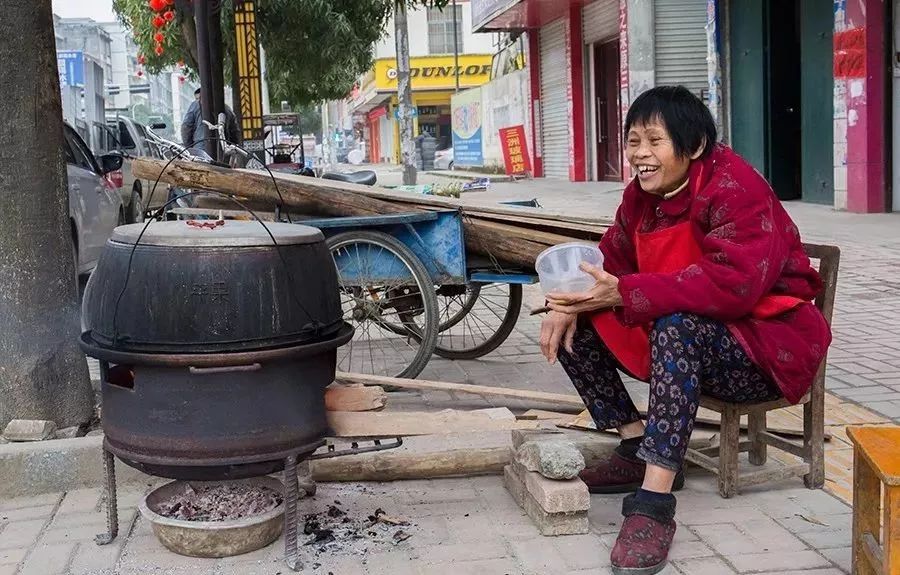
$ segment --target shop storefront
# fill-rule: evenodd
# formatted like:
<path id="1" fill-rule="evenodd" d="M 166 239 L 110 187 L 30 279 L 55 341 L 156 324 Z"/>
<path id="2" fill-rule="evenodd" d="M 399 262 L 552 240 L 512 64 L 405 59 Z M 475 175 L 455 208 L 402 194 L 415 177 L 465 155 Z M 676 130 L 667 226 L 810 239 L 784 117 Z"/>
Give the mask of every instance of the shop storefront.
<path id="1" fill-rule="evenodd" d="M 414 57 L 410 59 L 410 68 L 412 91 L 412 103 L 415 110 L 413 131 L 416 136 L 427 133 L 438 139 L 439 149 L 449 147 L 452 141 L 451 126 L 451 98 L 456 89 L 458 75 L 460 90 L 482 85 L 490 80 L 492 57 L 487 54 L 460 54 L 457 67 L 453 55 Z M 398 104 L 396 60 L 392 58 L 376 59 L 372 72 L 364 78 L 363 86 L 352 95 L 350 104 L 355 113 L 365 113 L 367 120 L 367 146 L 370 161 L 399 163 L 400 150 L 399 124 L 395 116 Z"/>

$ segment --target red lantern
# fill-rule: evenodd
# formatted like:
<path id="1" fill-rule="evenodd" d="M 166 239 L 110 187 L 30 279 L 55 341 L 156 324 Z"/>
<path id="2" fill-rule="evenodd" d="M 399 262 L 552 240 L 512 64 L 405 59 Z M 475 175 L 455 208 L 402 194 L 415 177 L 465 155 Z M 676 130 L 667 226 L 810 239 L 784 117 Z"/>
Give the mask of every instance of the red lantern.
<path id="1" fill-rule="evenodd" d="M 166 2 L 163 0 L 149 0 L 149 6 L 153 11 L 158 12 L 162 11 L 166 7 Z"/>
<path id="2" fill-rule="evenodd" d="M 154 28 L 159 29 L 166 25 L 166 21 L 163 17 L 157 16 L 155 16 L 152 21 L 152 26 L 153 24 Z"/>
<path id="3" fill-rule="evenodd" d="M 187 79 L 183 76 L 179 76 L 179 78 L 178 78 L 180 83 L 184 83 L 186 80 Z"/>
<path id="4" fill-rule="evenodd" d="M 164 13 L 164 17 L 167 22 L 172 22 L 175 18 L 175 12 L 171 10 L 169 10 Z"/>
<path id="5" fill-rule="evenodd" d="M 183 68 L 185 65 L 184 61 L 180 59 L 179 59 L 177 63 L 177 66 L 181 68 Z"/>
<path id="6" fill-rule="evenodd" d="M 143 72 L 142 70 L 138 70 L 136 73 L 137 78 L 138 77 L 142 77 L 143 76 Z"/>
<path id="7" fill-rule="evenodd" d="M 165 0 L 165 4 L 169 6 L 173 5 L 175 2 L 175 0 Z"/>
<path id="8" fill-rule="evenodd" d="M 164 48 L 161 44 L 157 44 L 155 48 L 155 52 L 157 56 L 161 56 L 164 52 Z"/>
<path id="9" fill-rule="evenodd" d="M 154 40 L 157 44 L 161 44 L 164 42 L 165 38 L 163 34 L 158 32 L 153 36 Z"/>
<path id="10" fill-rule="evenodd" d="M 141 54 L 139 54 L 137 59 L 138 63 L 142 65 L 146 63 L 146 59 L 145 55 Z"/>

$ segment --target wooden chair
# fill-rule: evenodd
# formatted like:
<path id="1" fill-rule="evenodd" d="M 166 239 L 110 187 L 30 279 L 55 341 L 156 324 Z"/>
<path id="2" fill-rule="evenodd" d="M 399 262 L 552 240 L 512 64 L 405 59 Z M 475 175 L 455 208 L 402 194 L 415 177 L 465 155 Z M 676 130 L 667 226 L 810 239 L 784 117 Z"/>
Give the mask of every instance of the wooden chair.
<path id="1" fill-rule="evenodd" d="M 687 450 L 686 460 L 716 474 L 718 478 L 719 494 L 728 499 L 743 487 L 803 475 L 805 485 L 812 490 L 823 487 L 825 478 L 824 461 L 824 409 L 826 360 L 824 358 L 811 388 L 799 403 L 803 405 L 804 419 L 802 444 L 785 439 L 767 431 L 766 412 L 790 406 L 786 400 L 752 404 L 729 403 L 705 396 L 701 397 L 701 406 L 721 414 L 719 447 Z M 810 259 L 819 260 L 819 272 L 825 284 L 815 303 L 831 325 L 841 250 L 835 246 L 804 244 L 804 248 Z M 766 462 L 768 445 L 803 458 L 803 463 L 749 472 L 738 477 L 738 457 L 740 452 L 749 452 L 750 464 L 761 466 Z M 740 441 L 740 421 L 743 414 L 748 416 L 748 441 Z"/>

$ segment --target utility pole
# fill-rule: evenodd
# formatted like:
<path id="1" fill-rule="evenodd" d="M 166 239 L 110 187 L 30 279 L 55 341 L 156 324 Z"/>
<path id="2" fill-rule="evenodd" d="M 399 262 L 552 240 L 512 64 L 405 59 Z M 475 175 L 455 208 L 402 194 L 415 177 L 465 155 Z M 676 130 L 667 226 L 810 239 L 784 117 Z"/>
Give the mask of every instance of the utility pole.
<path id="1" fill-rule="evenodd" d="M 457 0 L 452 0 L 453 35 L 454 47 L 455 92 L 458 92 L 460 88 L 459 59 L 458 31 L 457 14 Z"/>
<path id="2" fill-rule="evenodd" d="M 416 185 L 415 146 L 413 131 L 413 113 L 411 89 L 409 46 L 408 39 L 407 12 L 406 0 L 395 0 L 395 34 L 398 88 L 398 117 L 400 130 L 401 148 L 401 161 L 403 168 L 403 185 Z"/>
<path id="3" fill-rule="evenodd" d="M 201 107 L 202 119 L 215 124 L 217 120 L 214 111 L 215 104 L 213 94 L 212 66 L 210 60 L 210 30 L 209 26 L 210 16 L 210 4 L 206 1 L 193 2 L 197 44 L 198 71 L 201 91 Z M 204 148 L 211 157 L 216 158 L 219 147 L 215 138 L 216 134 L 210 130 L 209 135 L 210 139 L 204 143 Z"/>

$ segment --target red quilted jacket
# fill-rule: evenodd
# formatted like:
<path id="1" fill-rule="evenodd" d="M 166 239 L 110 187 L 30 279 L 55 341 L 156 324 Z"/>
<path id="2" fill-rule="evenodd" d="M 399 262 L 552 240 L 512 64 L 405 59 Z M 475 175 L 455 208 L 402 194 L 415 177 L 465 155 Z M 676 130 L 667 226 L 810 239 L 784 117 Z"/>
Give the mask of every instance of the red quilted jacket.
<path id="1" fill-rule="evenodd" d="M 810 302 L 774 318 L 761 320 L 752 317 L 750 312 L 761 297 L 768 294 L 789 295 L 811 302 L 822 288 L 822 281 L 802 249 L 799 231 L 764 178 L 730 148 L 719 144 L 708 158 L 692 162 L 689 187 L 669 200 L 643 192 L 636 179 L 627 186 L 613 227 L 605 233 L 599 246 L 605 256 L 604 269 L 620 279 L 619 287 L 624 303 L 616 314 L 625 325 L 647 324 L 660 317 L 679 312 L 692 313 L 725 322 L 752 360 L 775 381 L 789 402 L 796 403 L 806 394 L 831 342 L 831 330 L 820 311 Z M 676 273 L 638 273 L 633 239 L 635 233 L 661 230 L 688 220 L 692 222 L 695 238 L 703 253 L 701 261 Z"/>

